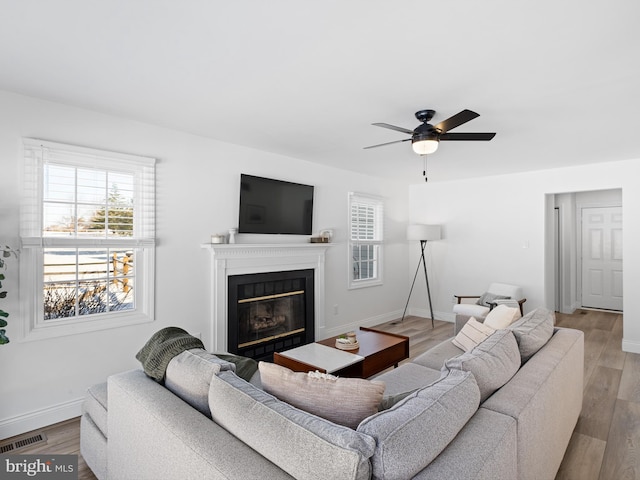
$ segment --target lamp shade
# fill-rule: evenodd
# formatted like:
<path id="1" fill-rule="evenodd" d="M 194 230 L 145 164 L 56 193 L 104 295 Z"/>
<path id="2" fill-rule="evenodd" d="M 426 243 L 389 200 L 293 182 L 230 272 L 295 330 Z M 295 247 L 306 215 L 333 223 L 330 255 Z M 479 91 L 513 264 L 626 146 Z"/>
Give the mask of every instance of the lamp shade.
<path id="1" fill-rule="evenodd" d="M 441 240 L 441 225 L 436 225 L 414 224 L 408 226 L 407 231 L 407 240 Z"/>

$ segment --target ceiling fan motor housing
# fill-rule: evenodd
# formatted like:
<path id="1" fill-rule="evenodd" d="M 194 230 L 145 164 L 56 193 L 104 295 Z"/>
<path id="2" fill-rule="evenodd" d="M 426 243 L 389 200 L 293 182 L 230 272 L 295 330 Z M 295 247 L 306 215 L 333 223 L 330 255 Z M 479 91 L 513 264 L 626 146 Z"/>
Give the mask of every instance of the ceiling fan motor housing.
<path id="1" fill-rule="evenodd" d="M 428 140 L 438 140 L 440 132 L 431 125 L 427 123 L 424 123 L 416 127 L 412 136 L 412 143 L 419 141 Z"/>

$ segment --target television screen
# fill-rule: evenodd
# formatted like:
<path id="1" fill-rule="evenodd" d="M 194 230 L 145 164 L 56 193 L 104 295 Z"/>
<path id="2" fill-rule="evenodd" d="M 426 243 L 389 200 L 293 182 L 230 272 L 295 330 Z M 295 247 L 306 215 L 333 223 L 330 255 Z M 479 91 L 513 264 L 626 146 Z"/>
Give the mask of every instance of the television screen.
<path id="1" fill-rule="evenodd" d="M 313 198 L 314 187 L 306 185 L 248 175 L 241 173 L 239 224 L 239 233 L 269 234 L 285 234 L 312 235 Z"/>

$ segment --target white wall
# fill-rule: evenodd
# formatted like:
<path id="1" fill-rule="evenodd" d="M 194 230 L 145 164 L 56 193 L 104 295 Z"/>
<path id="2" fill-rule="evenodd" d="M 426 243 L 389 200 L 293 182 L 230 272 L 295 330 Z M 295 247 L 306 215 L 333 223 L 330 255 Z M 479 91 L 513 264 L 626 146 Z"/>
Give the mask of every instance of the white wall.
<path id="1" fill-rule="evenodd" d="M 624 335 L 622 349 L 640 354 L 640 305 L 633 300 L 640 285 L 640 222 L 636 221 L 640 214 L 640 191 L 637 187 L 637 179 L 640 172 L 640 159 L 636 159 L 583 166 L 448 182 L 437 182 L 410 186 L 410 222 L 415 223 L 439 223 L 443 225 L 443 241 L 430 242 L 430 280 L 436 318 L 451 319 L 452 295 L 481 293 L 492 280 L 523 286 L 527 299 L 524 310 L 528 311 L 540 306 L 554 309 L 553 234 L 553 212 L 555 194 L 559 193 L 621 188 L 624 219 L 623 233 L 624 255 Z M 420 298 L 412 298 L 412 307 L 423 304 L 426 293 Z"/>
<path id="2" fill-rule="evenodd" d="M 335 245 L 328 250 L 326 264 L 326 324 L 328 337 L 362 325 L 370 325 L 395 318 L 403 308 L 407 285 L 407 247 L 404 230 L 408 217 L 407 186 L 380 179 L 240 147 L 128 120 L 12 94 L 0 92 L 0 241 L 18 245 L 21 138 L 30 137 L 157 158 L 157 196 L 156 319 L 153 323 L 33 342 L 21 342 L 16 333 L 20 322 L 17 265 L 10 265 L 8 276 L 9 295 L 2 305 L 10 314 L 7 332 L 12 342 L 0 348 L 2 371 L 0 414 L 0 439 L 77 415 L 85 389 L 91 384 L 104 381 L 108 375 L 139 366 L 134 355 L 155 331 L 169 325 L 176 325 L 208 339 L 209 252 L 200 248 L 200 244 L 208 241 L 212 233 L 222 233 L 237 225 L 240 172 L 315 185 L 314 230 L 333 228 Z M 385 282 L 383 286 L 351 291 L 347 290 L 347 193 L 351 190 L 380 195 L 386 198 L 386 221 Z"/>

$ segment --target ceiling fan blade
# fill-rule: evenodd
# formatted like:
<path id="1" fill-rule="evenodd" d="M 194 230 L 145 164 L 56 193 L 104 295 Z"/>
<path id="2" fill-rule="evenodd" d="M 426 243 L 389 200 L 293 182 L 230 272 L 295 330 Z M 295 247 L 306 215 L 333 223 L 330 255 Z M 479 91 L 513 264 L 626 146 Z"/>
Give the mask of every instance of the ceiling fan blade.
<path id="1" fill-rule="evenodd" d="M 479 114 L 470 110 L 466 109 L 441 122 L 434 126 L 435 129 L 440 130 L 443 134 L 463 124 L 480 116 Z"/>
<path id="2" fill-rule="evenodd" d="M 440 141 L 488 141 L 494 138 L 497 133 L 444 133 L 439 136 Z"/>
<path id="3" fill-rule="evenodd" d="M 413 130 L 410 130 L 405 128 L 392 125 L 385 123 L 373 123 L 372 125 L 381 127 L 397 131 L 408 134 L 413 135 Z"/>
<path id="4" fill-rule="evenodd" d="M 375 148 L 379 147 L 393 144 L 398 143 L 406 142 L 411 140 L 411 138 L 406 138 L 408 139 L 399 140 L 370 146 L 364 147 L 362 148 L 367 149 Z"/>

